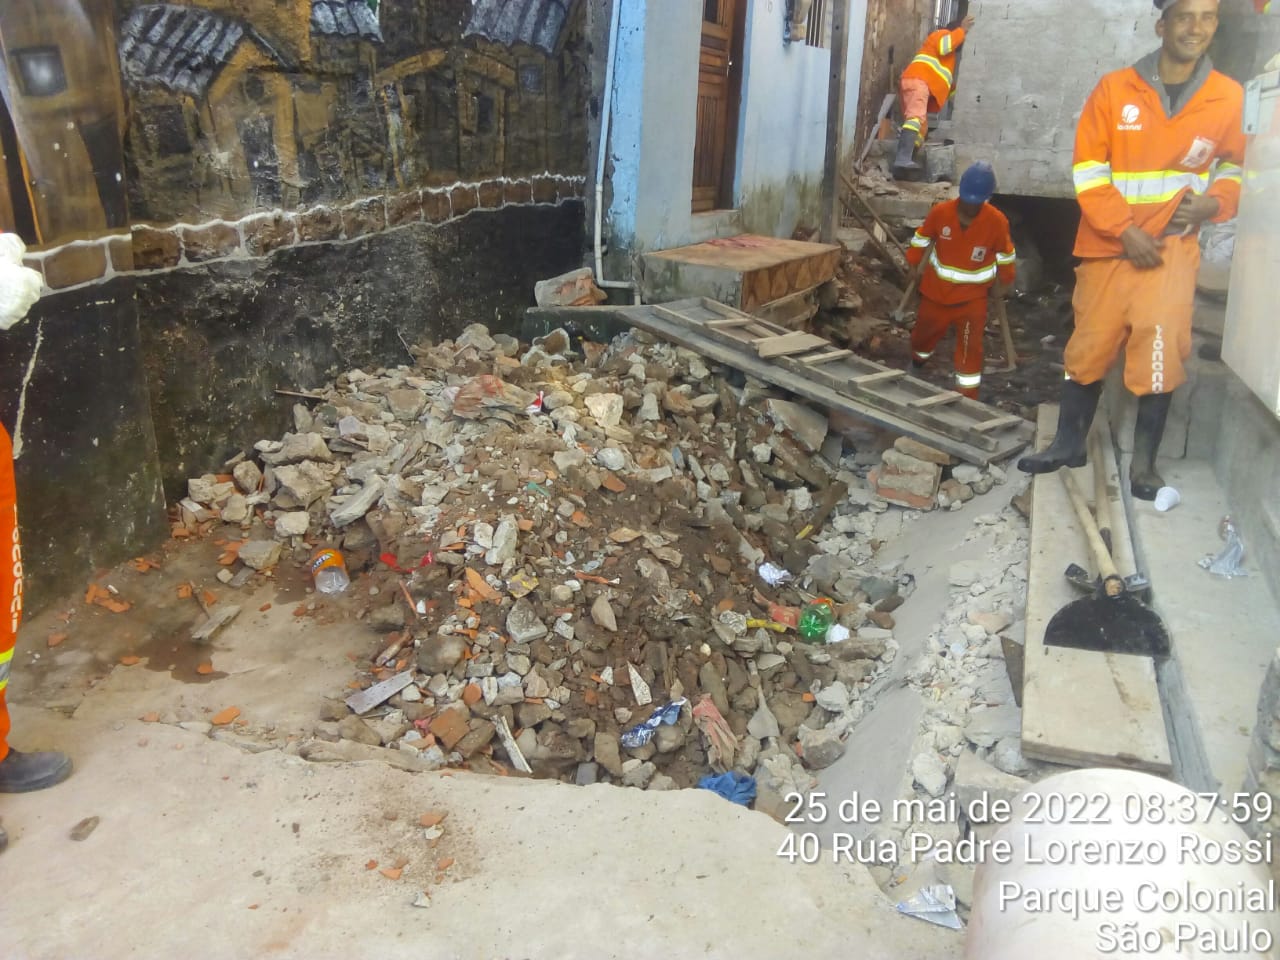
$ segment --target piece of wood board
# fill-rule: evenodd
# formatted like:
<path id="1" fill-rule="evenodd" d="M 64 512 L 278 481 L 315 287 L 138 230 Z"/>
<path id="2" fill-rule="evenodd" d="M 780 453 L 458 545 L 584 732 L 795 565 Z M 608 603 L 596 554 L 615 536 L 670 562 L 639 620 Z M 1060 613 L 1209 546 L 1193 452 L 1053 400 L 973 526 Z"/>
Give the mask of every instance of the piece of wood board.
<path id="1" fill-rule="evenodd" d="M 788 371 L 778 364 L 747 353 L 739 345 L 713 338 L 714 330 L 698 331 L 681 322 L 680 316 L 655 305 L 625 308 L 623 315 L 630 324 L 695 351 L 711 361 L 735 368 L 755 378 L 775 385 L 828 409 L 918 440 L 957 457 L 966 462 L 985 466 L 1013 455 L 1026 445 L 1026 435 L 1021 431 L 1001 438 L 992 449 L 982 448 L 941 434 L 892 412 L 865 404 L 801 375 Z M 713 302 L 705 301 L 708 310 L 714 310 Z"/>
<path id="2" fill-rule="evenodd" d="M 237 617 L 241 611 L 241 607 L 235 604 L 227 603 L 221 603 L 209 610 L 205 621 L 197 625 L 193 630 L 191 637 L 192 642 L 201 644 L 210 642 L 219 631 Z"/>
<path id="3" fill-rule="evenodd" d="M 1022 751 L 1028 757 L 1072 765 L 1123 767 L 1167 775 L 1172 768 L 1154 662 L 1147 657 L 1046 646 L 1043 641 L 1049 620 L 1060 608 L 1080 596 L 1062 575 L 1071 561 L 1093 569 L 1085 536 L 1071 506 L 1060 475 L 1051 472 L 1034 478 L 1029 556 L 1022 722 Z M 1122 576 L 1135 571 L 1122 504 L 1113 515 L 1117 542 L 1115 560 Z M 1057 405 L 1040 406 L 1035 450 L 1047 448 L 1057 427 Z M 1073 472 L 1088 501 L 1093 497 L 1093 471 L 1088 465 Z"/>
<path id="4" fill-rule="evenodd" d="M 812 351 L 817 348 L 829 345 L 823 338 L 801 331 L 796 331 L 785 335 L 771 336 L 758 340 L 755 345 L 757 355 L 765 359 Z"/>

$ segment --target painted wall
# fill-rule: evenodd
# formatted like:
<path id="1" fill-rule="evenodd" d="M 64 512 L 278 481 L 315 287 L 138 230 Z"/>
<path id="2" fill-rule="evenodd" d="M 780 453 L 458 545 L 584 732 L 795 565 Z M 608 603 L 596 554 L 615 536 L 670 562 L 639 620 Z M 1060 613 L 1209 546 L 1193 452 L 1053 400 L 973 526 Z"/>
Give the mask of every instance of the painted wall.
<path id="1" fill-rule="evenodd" d="M 630 276 L 633 254 L 683 245 L 702 235 L 691 210 L 701 5 L 675 0 L 637 0 L 623 4 L 618 41 L 612 123 L 608 152 L 608 191 L 606 228 L 611 276 Z M 735 203 L 741 214 L 737 228 L 787 237 L 799 226 L 817 227 L 819 216 L 819 191 L 824 158 L 829 50 L 796 43 L 783 46 L 784 3 L 780 0 L 743 0 L 747 3 L 740 119 L 736 148 Z M 848 86 L 845 114 L 845 151 L 853 151 L 865 17 L 864 0 L 851 0 Z"/>
<path id="2" fill-rule="evenodd" d="M 292 404 L 273 393 L 279 386 L 317 386 L 346 368 L 404 362 L 403 341 L 451 336 L 471 321 L 516 331 L 537 281 L 580 263 L 588 93 L 583 4 L 574 0 L 196 0 L 171 4 L 125 0 L 27 0 L 0 3 L 0 230 L 20 232 L 31 248 L 26 262 L 43 276 L 47 292 L 27 322 L 0 337 L 0 418 L 22 443 L 16 463 L 32 607 L 39 607 L 98 569 L 151 549 L 166 533 L 165 500 L 254 440 L 283 432 Z"/>
<path id="3" fill-rule="evenodd" d="M 825 155 L 828 85 L 831 66 L 831 50 L 794 43 L 784 45 L 781 0 L 754 0 L 745 38 L 744 108 L 738 144 L 738 175 L 736 187 L 744 228 L 749 232 L 788 237 L 798 226 L 817 228 L 820 216 L 820 194 Z M 866 22 L 865 0 L 852 0 L 848 14 L 849 46 L 845 98 L 843 148 L 846 155 L 854 151 L 862 53 Z"/>

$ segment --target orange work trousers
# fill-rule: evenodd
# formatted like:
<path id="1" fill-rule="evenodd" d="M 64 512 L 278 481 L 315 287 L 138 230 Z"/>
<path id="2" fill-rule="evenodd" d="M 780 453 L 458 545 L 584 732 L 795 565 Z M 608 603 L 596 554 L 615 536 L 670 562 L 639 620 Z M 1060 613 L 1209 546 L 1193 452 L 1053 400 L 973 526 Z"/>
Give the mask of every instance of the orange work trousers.
<path id="1" fill-rule="evenodd" d="M 1067 378 L 1085 385 L 1102 380 L 1123 347 L 1125 354 L 1124 380 L 1128 389 L 1137 396 L 1171 392 L 1185 382 L 1184 360 L 1190 355 L 1193 306 L 1200 255 L 1197 237 L 1166 237 L 1161 253 L 1164 263 L 1155 269 L 1138 269 L 1125 258 L 1085 259 L 1076 269 L 1077 280 L 1073 300 L 1076 327 L 1066 347 L 1064 359 Z"/>
<path id="2" fill-rule="evenodd" d="M 981 382 L 984 362 L 983 338 L 988 310 L 988 301 L 986 295 L 976 299 L 958 304 L 942 304 L 922 296 L 911 336 L 911 347 L 916 360 L 921 363 L 930 358 L 938 344 L 951 328 L 955 327 L 956 339 L 954 355 L 956 391 L 976 400 Z"/>
<path id="3" fill-rule="evenodd" d="M 900 80 L 900 107 L 904 120 L 902 128 L 914 132 L 917 148 L 926 140 L 928 128 L 927 118 L 930 93 L 928 85 L 924 80 L 903 76 Z"/>
<path id="4" fill-rule="evenodd" d="M 10 729 L 10 719 L 6 702 L 7 689 L 17 635 L 22 612 L 23 572 L 17 516 L 16 490 L 10 437 L 4 427 L 0 424 L 0 553 L 0 604 L 4 605 L 0 611 L 0 761 L 7 757 L 9 750 L 7 739 Z"/>

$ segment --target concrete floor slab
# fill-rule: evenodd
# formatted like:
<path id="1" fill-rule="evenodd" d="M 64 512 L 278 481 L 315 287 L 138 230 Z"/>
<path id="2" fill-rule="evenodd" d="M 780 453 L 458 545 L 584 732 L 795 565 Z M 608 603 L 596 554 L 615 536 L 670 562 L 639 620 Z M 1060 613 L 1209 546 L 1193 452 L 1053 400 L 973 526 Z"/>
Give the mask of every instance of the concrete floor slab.
<path id="1" fill-rule="evenodd" d="M 1227 794 L 1238 790 L 1243 784 L 1250 739 L 1256 720 L 1258 691 L 1280 637 L 1280 610 L 1264 579 L 1254 567 L 1250 576 L 1232 579 L 1213 577 L 1196 562 L 1224 546 L 1217 533 L 1220 519 L 1230 511 L 1209 463 L 1182 460 L 1160 462 L 1165 481 L 1180 490 L 1182 501 L 1174 510 L 1159 514 L 1150 503 L 1134 502 L 1132 518 L 1141 560 L 1153 583 L 1154 604 L 1170 631 L 1174 656 L 1179 664 L 1189 708 L 1193 714 L 1214 779 Z M 1245 569 L 1252 567 L 1246 555 Z"/>
<path id="2" fill-rule="evenodd" d="M 730 958 L 844 955 L 855 942 L 859 957 L 898 960 L 904 957 L 959 958 L 962 936 L 898 915 L 861 867 L 791 863 L 778 855 L 788 831 L 770 819 L 698 789 L 665 793 L 458 774 L 407 774 L 379 764 L 312 764 L 276 751 L 253 755 L 176 727 L 124 718 L 68 719 L 48 710 L 18 707 L 15 720 L 21 743 L 63 745 L 78 763 L 72 779 L 49 791 L 0 799 L 10 845 L 0 862 L 10 883 L 0 903 L 3 955 L 12 960 L 170 956 L 218 960 L 250 957 L 397 958 L 705 956 Z M 417 821 L 428 810 L 448 810 L 444 836 L 431 844 Z M 67 832 L 90 815 L 102 820 L 88 840 L 73 843 Z M 399 880 L 379 873 L 405 859 Z M 411 905 L 423 889 L 431 894 L 430 908 Z"/>

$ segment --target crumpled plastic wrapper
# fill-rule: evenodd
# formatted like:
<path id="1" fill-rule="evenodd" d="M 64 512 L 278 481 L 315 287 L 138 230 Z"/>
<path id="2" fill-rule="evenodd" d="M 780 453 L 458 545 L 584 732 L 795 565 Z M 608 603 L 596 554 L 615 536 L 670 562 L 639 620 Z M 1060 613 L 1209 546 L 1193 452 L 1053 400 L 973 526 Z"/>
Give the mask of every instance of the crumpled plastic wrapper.
<path id="1" fill-rule="evenodd" d="M 935 884 L 921 888 L 913 897 L 897 904 L 897 912 L 957 931 L 963 929 L 963 925 L 956 911 L 956 900 L 953 888 L 945 884 Z"/>
<path id="2" fill-rule="evenodd" d="M 764 562 L 758 566 L 758 573 L 762 580 L 771 586 L 779 586 L 784 583 L 793 580 L 794 576 L 788 571 L 770 562 Z"/>
<path id="3" fill-rule="evenodd" d="M 26 317 L 32 307 L 40 297 L 44 284 L 40 273 L 21 264 L 27 247 L 15 233 L 0 234 L 0 330 L 8 330 Z"/>
<path id="4" fill-rule="evenodd" d="M 708 762 L 716 773 L 724 773 L 732 768 L 738 744 L 737 738 L 714 703 L 709 694 L 704 694 L 692 711 L 695 723 L 707 741 Z"/>
<path id="5" fill-rule="evenodd" d="M 1216 576 L 1224 578 L 1231 578 L 1249 575 L 1242 565 L 1245 553 L 1244 544 L 1232 519 L 1228 516 L 1221 521 L 1219 529 L 1220 536 L 1227 544 L 1215 555 L 1205 557 L 1198 561 L 1199 566 Z"/>
<path id="6" fill-rule="evenodd" d="M 682 708 L 688 702 L 686 698 L 681 697 L 656 710 L 647 720 L 623 732 L 619 738 L 622 745 L 630 749 L 642 747 L 651 740 L 659 726 L 665 724 L 669 725 L 677 722 Z"/>

